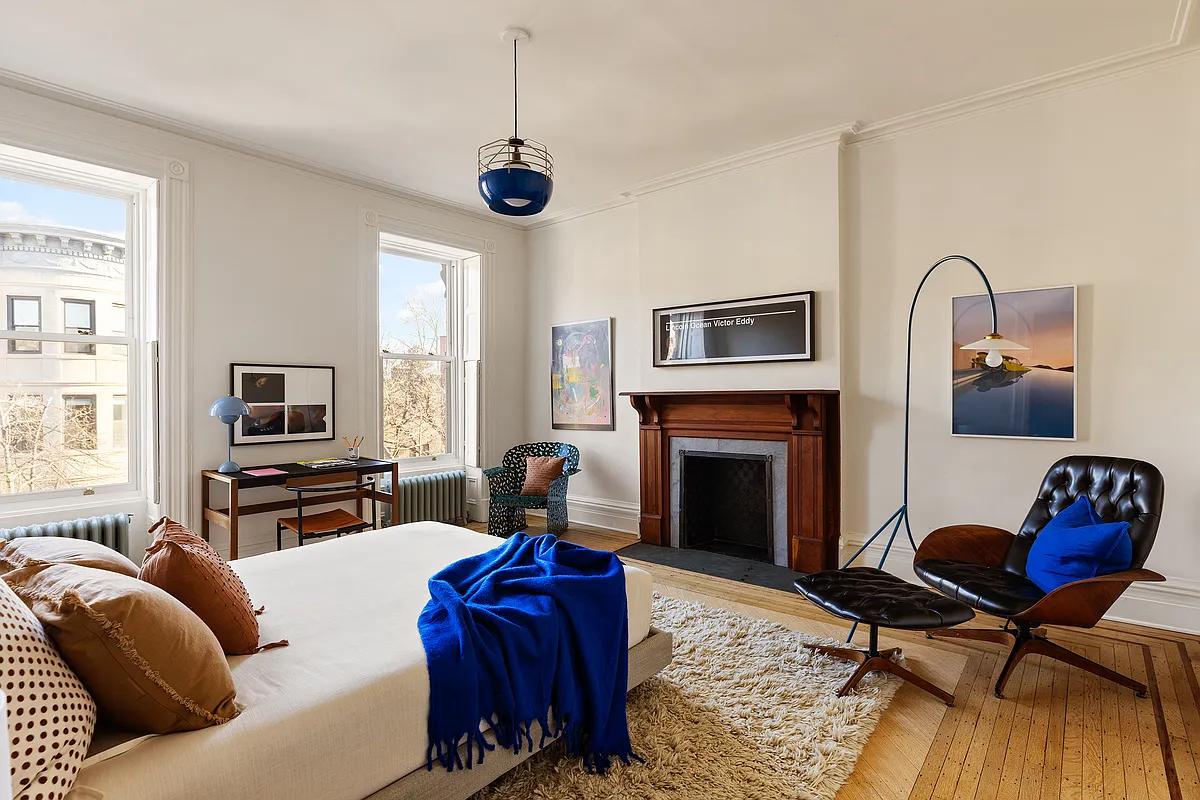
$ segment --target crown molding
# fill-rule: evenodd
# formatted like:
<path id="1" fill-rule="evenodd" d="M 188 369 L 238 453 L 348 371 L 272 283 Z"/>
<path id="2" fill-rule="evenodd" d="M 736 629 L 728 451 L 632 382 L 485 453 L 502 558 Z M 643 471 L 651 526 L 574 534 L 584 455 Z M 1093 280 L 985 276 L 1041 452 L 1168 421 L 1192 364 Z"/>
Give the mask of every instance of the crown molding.
<path id="1" fill-rule="evenodd" d="M 0 68 L 0 86 L 121 119 L 242 155 L 318 176 L 357 188 L 385 195 L 432 210 L 451 214 L 508 228 L 519 229 L 525 227 L 508 219 L 466 205 L 350 171 L 336 168 L 162 115 L 147 111 Z"/>
<path id="2" fill-rule="evenodd" d="M 832 145 L 842 146 L 860 130 L 860 122 L 850 122 L 746 151 L 640 183 L 619 191 L 619 195 L 626 198 L 638 198 L 681 185 L 705 180 L 724 174 L 742 171 L 766 163 L 782 159 L 810 150 Z"/>
<path id="3" fill-rule="evenodd" d="M 571 207 L 563 211 L 550 214 L 541 214 L 534 220 L 523 224 L 525 230 L 530 231 L 537 230 L 557 224 L 604 212 L 612 209 L 636 203 L 638 199 L 631 197 L 619 197 L 619 198 L 585 206 Z"/>

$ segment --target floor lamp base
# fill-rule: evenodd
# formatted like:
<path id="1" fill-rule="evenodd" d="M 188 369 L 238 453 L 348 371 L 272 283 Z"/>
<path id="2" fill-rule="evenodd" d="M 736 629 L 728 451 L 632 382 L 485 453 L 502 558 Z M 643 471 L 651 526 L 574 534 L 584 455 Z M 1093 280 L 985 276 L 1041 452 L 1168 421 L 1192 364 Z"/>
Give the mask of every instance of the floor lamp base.
<path id="1" fill-rule="evenodd" d="M 902 524 L 902 522 L 915 552 L 916 547 L 909 524 L 906 504 L 902 504 L 860 547 L 842 566 L 842 570 L 850 567 L 873 543 L 891 525 L 891 531 L 877 567 L 882 570 Z M 850 643 L 859 623 L 855 622 L 852 626 L 845 642 Z"/>

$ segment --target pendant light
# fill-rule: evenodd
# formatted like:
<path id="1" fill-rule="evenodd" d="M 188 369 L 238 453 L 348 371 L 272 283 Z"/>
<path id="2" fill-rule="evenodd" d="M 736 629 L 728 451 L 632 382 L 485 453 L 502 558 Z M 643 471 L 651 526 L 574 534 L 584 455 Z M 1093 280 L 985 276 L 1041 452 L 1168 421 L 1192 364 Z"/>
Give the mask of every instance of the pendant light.
<path id="1" fill-rule="evenodd" d="M 496 140 L 480 147 L 478 153 L 479 178 L 478 183 L 480 194 L 493 212 L 510 216 L 530 216 L 541 212 L 549 202 L 553 189 L 553 166 L 552 157 L 543 145 L 535 141 L 519 138 L 517 130 L 517 47 L 519 41 L 530 39 L 526 30 L 512 28 L 503 31 L 502 40 L 513 44 L 514 124 L 513 134 L 510 138 Z"/>

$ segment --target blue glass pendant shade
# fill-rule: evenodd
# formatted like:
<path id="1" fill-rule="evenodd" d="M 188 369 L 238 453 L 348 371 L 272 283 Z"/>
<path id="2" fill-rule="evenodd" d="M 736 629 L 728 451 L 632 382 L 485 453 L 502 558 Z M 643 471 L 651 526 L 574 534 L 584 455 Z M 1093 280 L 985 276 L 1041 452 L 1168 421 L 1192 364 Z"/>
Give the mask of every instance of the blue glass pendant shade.
<path id="1" fill-rule="evenodd" d="M 539 214 L 550 201 L 553 190 L 553 181 L 550 176 L 531 169 L 501 167 L 484 171 L 478 178 L 479 192 L 492 212 L 512 216 L 526 216 Z"/>

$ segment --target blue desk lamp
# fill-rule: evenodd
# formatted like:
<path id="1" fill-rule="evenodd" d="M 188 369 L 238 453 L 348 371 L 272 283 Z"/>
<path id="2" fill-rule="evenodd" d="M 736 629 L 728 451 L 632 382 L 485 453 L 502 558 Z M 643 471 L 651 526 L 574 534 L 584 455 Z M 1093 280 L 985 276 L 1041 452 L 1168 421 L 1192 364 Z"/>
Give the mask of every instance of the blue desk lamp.
<path id="1" fill-rule="evenodd" d="M 220 465 L 218 472 L 226 474 L 236 473 L 240 471 L 240 466 L 232 461 L 231 450 L 233 436 L 232 427 L 241 417 L 250 414 L 250 407 L 240 398 L 231 395 L 220 398 L 214 402 L 210 408 L 210 416 L 216 417 L 230 427 L 227 449 L 227 461 Z"/>

